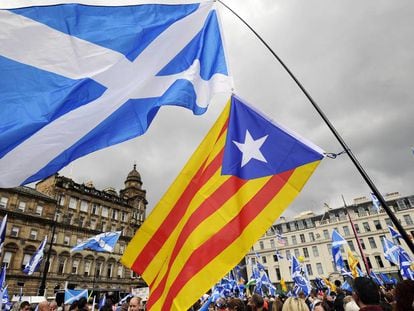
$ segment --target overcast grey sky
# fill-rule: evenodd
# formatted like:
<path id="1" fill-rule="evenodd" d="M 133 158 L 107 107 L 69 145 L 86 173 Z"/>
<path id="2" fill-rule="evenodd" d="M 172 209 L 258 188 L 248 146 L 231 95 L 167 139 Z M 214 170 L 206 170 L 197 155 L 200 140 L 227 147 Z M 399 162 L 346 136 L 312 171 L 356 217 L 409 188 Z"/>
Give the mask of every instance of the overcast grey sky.
<path id="1" fill-rule="evenodd" d="M 398 191 L 404 195 L 413 194 L 414 158 L 412 152 L 414 128 L 414 0 L 391 1 L 387 0 L 315 0 L 311 1 L 287 0 L 223 0 L 244 18 L 268 43 L 298 78 L 331 121 L 382 193 Z M 189 111 L 176 107 L 168 107 L 161 109 L 147 133 L 142 136 L 77 160 L 60 172 L 80 183 L 92 180 L 98 190 L 110 186 L 121 189 L 126 176 L 135 162 L 143 180 L 143 188 L 147 190 L 148 210 L 152 209 L 175 178 L 214 122 L 227 101 L 227 96 L 216 96 L 206 114 L 194 117 Z M 312 141 L 328 152 L 340 152 L 342 149 L 328 128 L 294 82 L 266 49 L 242 23 L 224 7 L 218 4 L 227 48 L 228 60 L 235 82 L 235 93 L 277 121 Z M 322 211 L 325 202 L 334 208 L 342 204 L 341 193 L 350 204 L 355 197 L 369 196 L 370 190 L 347 156 L 343 155 L 334 160 L 325 158 L 298 197 L 285 213 L 288 218 L 304 210 Z"/>

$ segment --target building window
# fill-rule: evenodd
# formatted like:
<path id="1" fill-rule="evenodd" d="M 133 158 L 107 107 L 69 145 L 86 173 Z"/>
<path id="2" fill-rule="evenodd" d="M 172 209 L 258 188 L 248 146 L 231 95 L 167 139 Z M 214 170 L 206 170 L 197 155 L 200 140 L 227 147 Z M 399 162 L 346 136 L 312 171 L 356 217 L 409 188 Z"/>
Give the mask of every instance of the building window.
<path id="1" fill-rule="evenodd" d="M 286 250 L 286 258 L 287 260 L 291 260 L 291 254 L 290 250 Z"/>
<path id="2" fill-rule="evenodd" d="M 75 259 L 74 261 L 73 259 L 72 268 L 72 274 L 78 274 L 79 262 L 80 262 L 79 259 Z"/>
<path id="3" fill-rule="evenodd" d="M 332 244 L 327 244 L 327 248 L 330 255 L 332 255 Z"/>
<path id="4" fill-rule="evenodd" d="M 364 222 L 363 225 L 365 232 L 370 232 L 371 230 L 368 222 Z"/>
<path id="5" fill-rule="evenodd" d="M 91 210 L 91 214 L 98 215 L 99 215 L 99 208 L 100 206 L 98 204 L 94 203 L 93 202 Z"/>
<path id="6" fill-rule="evenodd" d="M 107 223 L 103 221 L 102 224 L 102 231 L 104 232 L 108 231 L 106 230 L 107 224 Z"/>
<path id="7" fill-rule="evenodd" d="M 276 280 L 281 280 L 280 268 L 279 270 L 279 268 L 275 268 Z"/>
<path id="8" fill-rule="evenodd" d="M 19 202 L 18 208 L 17 209 L 22 212 L 25 212 L 26 206 L 26 202 Z"/>
<path id="9" fill-rule="evenodd" d="M 366 258 L 369 269 L 372 269 L 372 265 L 369 257 L 367 255 Z"/>
<path id="10" fill-rule="evenodd" d="M 124 266 L 120 265 L 119 264 L 117 274 L 117 278 L 122 278 L 123 276 L 123 267 Z"/>
<path id="11" fill-rule="evenodd" d="M 270 239 L 270 245 L 271 249 L 274 249 L 275 247 L 275 241 L 272 239 Z"/>
<path id="12" fill-rule="evenodd" d="M 307 248 L 303 248 L 303 253 L 305 258 L 309 258 L 309 253 Z"/>
<path id="13" fill-rule="evenodd" d="M 31 229 L 29 239 L 33 240 L 37 240 L 37 236 L 38 234 L 37 230 L 33 229 Z"/>
<path id="14" fill-rule="evenodd" d="M 267 259 L 266 256 L 262 256 L 262 263 L 265 264 L 267 263 Z"/>
<path id="15" fill-rule="evenodd" d="M 11 252 L 7 251 L 4 253 L 3 260 L 3 265 L 5 265 L 7 269 L 8 268 L 10 267 L 11 259 L 12 261 L 12 256 L 13 254 Z"/>
<path id="16" fill-rule="evenodd" d="M 7 197 L 1 197 L 0 200 L 0 208 L 5 208 L 7 207 L 8 199 Z"/>
<path id="17" fill-rule="evenodd" d="M 300 237 L 301 243 L 305 243 L 306 242 L 305 239 L 305 235 L 304 234 L 300 234 Z"/>
<path id="18" fill-rule="evenodd" d="M 292 241 L 292 245 L 296 245 L 297 243 L 297 241 L 296 236 L 293 236 L 291 237 Z"/>
<path id="19" fill-rule="evenodd" d="M 41 216 L 43 211 L 43 207 L 39 205 L 37 205 L 35 212 L 35 214 Z"/>
<path id="20" fill-rule="evenodd" d="M 264 242 L 262 241 L 260 241 L 259 244 L 260 249 L 263 250 L 264 248 Z"/>
<path id="21" fill-rule="evenodd" d="M 70 243 L 70 237 L 68 236 L 64 236 L 64 239 L 63 244 L 65 245 L 69 245 Z"/>
<path id="22" fill-rule="evenodd" d="M 358 224 L 354 224 L 355 231 L 358 233 L 360 233 L 360 229 Z"/>
<path id="23" fill-rule="evenodd" d="M 71 197 L 69 201 L 69 208 L 74 209 L 78 208 L 77 207 L 77 199 L 72 197 Z"/>
<path id="24" fill-rule="evenodd" d="M 296 258 L 298 258 L 300 255 L 299 249 L 294 249 L 294 253 Z"/>
<path id="25" fill-rule="evenodd" d="M 11 229 L 11 231 L 10 235 L 13 237 L 18 237 L 19 235 L 20 228 L 15 226 L 14 225 Z"/>
<path id="26" fill-rule="evenodd" d="M 251 258 L 251 264 L 254 265 L 256 264 L 256 258 L 252 257 L 254 258 Z"/>
<path id="27" fill-rule="evenodd" d="M 329 234 L 329 232 L 326 228 L 325 230 L 324 228 L 323 233 L 325 239 L 330 239 Z"/>
<path id="28" fill-rule="evenodd" d="M 315 241 L 315 237 L 313 232 L 311 232 L 310 231 L 309 236 L 310 241 Z"/>
<path id="29" fill-rule="evenodd" d="M 398 200 L 397 202 L 398 210 L 404 210 L 408 208 L 408 207 L 405 202 L 404 200 Z"/>
<path id="30" fill-rule="evenodd" d="M 350 241 L 347 241 L 349 247 L 351 251 L 355 251 L 355 247 L 354 246 L 353 241 L 349 240 Z"/>
<path id="31" fill-rule="evenodd" d="M 371 248 L 377 248 L 377 246 L 373 237 L 369 237 L 368 240 Z"/>
<path id="32" fill-rule="evenodd" d="M 106 207 L 102 206 L 101 211 L 102 211 L 101 214 L 102 217 L 108 218 L 108 207 Z"/>
<path id="33" fill-rule="evenodd" d="M 317 246 L 312 246 L 312 250 L 314 258 L 315 257 L 319 257 L 319 253 L 318 248 Z"/>
<path id="34" fill-rule="evenodd" d="M 125 212 L 121 212 L 121 221 L 125 222 L 127 218 L 127 213 Z"/>
<path id="35" fill-rule="evenodd" d="M 374 220 L 374 225 L 376 229 L 377 230 L 381 230 L 382 228 L 381 224 L 379 220 Z"/>
<path id="36" fill-rule="evenodd" d="M 111 263 L 110 262 L 107 266 L 107 277 L 110 278 L 112 277 L 113 268 L 113 264 Z"/>
<path id="37" fill-rule="evenodd" d="M 322 276 L 324 274 L 322 264 L 320 263 L 316 263 L 317 271 L 319 276 Z"/>
<path id="38" fill-rule="evenodd" d="M 348 226 L 343 226 L 344 235 L 347 236 L 351 235 L 350 234 L 350 231 Z"/>
<path id="39" fill-rule="evenodd" d="M 26 253 L 26 255 L 25 253 L 22 261 L 21 269 L 24 269 L 26 265 L 27 264 L 28 264 L 32 256 L 32 255 Z"/>
<path id="40" fill-rule="evenodd" d="M 407 226 L 408 225 L 412 225 L 413 223 L 412 219 L 410 215 L 403 215 L 404 220 Z"/>
<path id="41" fill-rule="evenodd" d="M 86 212 L 87 214 L 88 210 L 88 202 L 84 201 L 81 201 L 80 207 L 80 211 L 82 212 Z"/>
<path id="42" fill-rule="evenodd" d="M 313 275 L 312 267 L 311 264 L 306 264 L 306 268 L 308 273 L 308 275 L 311 275 L 309 276 Z"/>
<path id="43" fill-rule="evenodd" d="M 95 272 L 95 276 L 98 277 L 101 275 L 102 263 L 103 262 L 98 262 L 96 263 Z"/>
<path id="44" fill-rule="evenodd" d="M 384 268 L 384 266 L 381 256 L 377 255 L 376 257 L 375 255 L 375 259 L 378 267 L 380 268 Z"/>
<path id="45" fill-rule="evenodd" d="M 118 220 L 118 210 L 114 210 L 116 209 L 112 210 L 112 219 L 117 220 Z"/>
<path id="46" fill-rule="evenodd" d="M 273 260 L 274 262 L 278 262 L 278 256 L 275 254 L 273 254 Z"/>
<path id="47" fill-rule="evenodd" d="M 59 275 L 63 275 L 64 271 L 65 271 L 66 259 L 67 258 L 59 258 L 58 267 L 58 269 L 57 274 Z"/>
<path id="48" fill-rule="evenodd" d="M 386 225 L 389 226 L 393 226 L 393 224 L 391 220 L 389 219 L 391 218 L 386 218 L 385 221 Z"/>
<path id="49" fill-rule="evenodd" d="M 91 263 L 90 261 L 85 261 L 84 268 L 84 276 L 88 276 L 90 275 Z"/>
<path id="50" fill-rule="evenodd" d="M 361 237 L 359 240 L 362 248 L 363 249 L 365 250 L 366 248 L 364 241 Z"/>
<path id="51" fill-rule="evenodd" d="M 90 225 L 92 230 L 95 230 L 96 228 L 97 220 L 95 219 L 91 219 L 91 225 Z"/>

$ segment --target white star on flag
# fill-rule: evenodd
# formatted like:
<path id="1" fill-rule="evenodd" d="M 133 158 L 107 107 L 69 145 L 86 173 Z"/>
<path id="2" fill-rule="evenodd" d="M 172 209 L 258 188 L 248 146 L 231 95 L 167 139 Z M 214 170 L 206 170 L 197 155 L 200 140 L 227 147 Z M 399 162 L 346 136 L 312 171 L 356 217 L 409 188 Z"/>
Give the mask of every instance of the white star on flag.
<path id="1" fill-rule="evenodd" d="M 251 159 L 254 159 L 267 163 L 267 161 L 263 155 L 260 150 L 261 147 L 264 143 L 268 136 L 269 135 L 266 135 L 256 140 L 253 139 L 249 131 L 247 129 L 246 131 L 245 139 L 244 143 L 237 142 L 233 140 L 233 142 L 239 149 L 242 153 L 243 154 L 241 167 L 245 166 Z"/>

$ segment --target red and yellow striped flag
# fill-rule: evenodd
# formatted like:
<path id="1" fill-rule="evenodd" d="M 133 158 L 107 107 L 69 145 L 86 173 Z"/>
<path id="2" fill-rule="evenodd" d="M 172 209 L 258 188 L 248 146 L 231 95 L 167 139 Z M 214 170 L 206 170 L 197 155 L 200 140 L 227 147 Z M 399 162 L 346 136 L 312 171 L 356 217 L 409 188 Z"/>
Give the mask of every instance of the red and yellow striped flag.
<path id="1" fill-rule="evenodd" d="M 186 310 L 239 262 L 252 246 L 266 231 L 298 194 L 323 157 L 322 151 L 317 147 L 282 129 L 233 96 L 230 102 L 182 171 L 138 231 L 128 246 L 121 260 L 126 265 L 141 275 L 150 287 L 150 295 L 147 305 L 151 310 Z"/>

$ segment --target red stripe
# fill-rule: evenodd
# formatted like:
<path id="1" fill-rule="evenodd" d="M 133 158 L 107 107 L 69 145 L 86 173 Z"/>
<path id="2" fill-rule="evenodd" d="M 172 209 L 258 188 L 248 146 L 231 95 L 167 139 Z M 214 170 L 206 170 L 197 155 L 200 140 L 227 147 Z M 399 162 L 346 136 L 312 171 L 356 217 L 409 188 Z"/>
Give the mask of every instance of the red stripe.
<path id="1" fill-rule="evenodd" d="M 201 223 L 211 215 L 221 208 L 223 204 L 235 194 L 247 181 L 233 176 L 231 176 L 227 181 L 212 193 L 210 197 L 203 201 L 203 203 L 193 213 L 185 224 L 178 238 L 170 258 L 167 271 L 162 280 L 156 288 L 151 288 L 152 292 L 150 297 L 147 303 L 148 307 L 151 307 L 153 302 L 155 303 L 160 297 L 164 291 L 168 275 L 169 275 L 172 265 L 187 239 L 190 235 L 198 226 Z"/>
<path id="2" fill-rule="evenodd" d="M 131 268 L 133 270 L 140 274 L 144 272 L 146 268 L 162 247 L 165 242 L 168 238 L 184 215 L 190 203 L 194 196 L 205 183 L 216 173 L 217 169 L 221 166 L 223 153 L 223 149 L 210 164 L 205 169 L 205 162 L 199 169 L 173 208 L 172 208 L 167 216 L 140 253 L 135 260 Z"/>
<path id="3" fill-rule="evenodd" d="M 286 183 L 294 170 L 291 170 L 278 175 L 274 175 L 258 193 L 241 209 L 240 213 L 229 222 L 219 231 L 193 252 L 185 264 L 183 270 L 179 273 L 174 282 L 169 289 L 168 293 L 162 307 L 163 310 L 169 310 L 173 300 L 185 284 L 197 273 L 237 239 L 243 231 L 265 207 L 283 187 Z"/>

